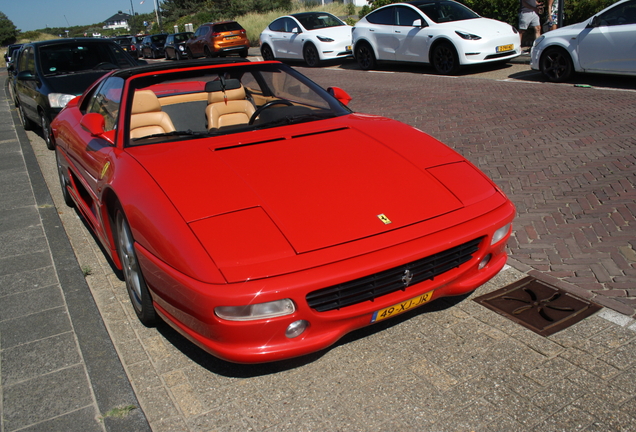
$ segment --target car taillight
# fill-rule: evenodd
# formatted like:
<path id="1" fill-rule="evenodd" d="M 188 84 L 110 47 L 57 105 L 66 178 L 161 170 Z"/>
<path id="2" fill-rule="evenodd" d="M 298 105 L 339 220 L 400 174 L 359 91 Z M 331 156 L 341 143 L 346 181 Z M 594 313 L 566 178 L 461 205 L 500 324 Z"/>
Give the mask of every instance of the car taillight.
<path id="1" fill-rule="evenodd" d="M 212 37 L 217 37 L 221 36 L 221 33 L 219 32 L 214 32 L 216 33 L 212 33 Z"/>
<path id="2" fill-rule="evenodd" d="M 136 47 L 135 45 L 131 45 L 130 49 L 132 50 L 130 51 L 136 51 Z"/>

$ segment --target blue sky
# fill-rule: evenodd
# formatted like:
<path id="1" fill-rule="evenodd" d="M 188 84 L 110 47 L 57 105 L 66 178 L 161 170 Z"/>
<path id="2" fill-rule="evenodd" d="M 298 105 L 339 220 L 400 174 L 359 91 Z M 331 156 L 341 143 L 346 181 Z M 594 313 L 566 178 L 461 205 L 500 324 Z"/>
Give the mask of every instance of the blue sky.
<path id="1" fill-rule="evenodd" d="M 48 27 L 61 27 L 87 25 L 102 22 L 120 11 L 131 14 L 131 0 L 0 0 L 0 9 L 14 24 L 19 30 L 26 31 L 40 29 Z M 150 13 L 154 11 L 154 0 L 145 0 L 142 5 L 140 0 L 132 0 L 132 7 L 135 13 Z"/>

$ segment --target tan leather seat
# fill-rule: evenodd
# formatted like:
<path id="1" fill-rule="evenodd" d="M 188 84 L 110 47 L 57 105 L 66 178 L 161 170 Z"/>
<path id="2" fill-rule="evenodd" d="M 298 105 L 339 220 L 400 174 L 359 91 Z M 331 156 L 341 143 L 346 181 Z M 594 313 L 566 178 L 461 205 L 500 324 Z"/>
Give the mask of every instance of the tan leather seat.
<path id="1" fill-rule="evenodd" d="M 134 139 L 150 135 L 165 133 L 175 131 L 175 128 L 168 114 L 162 111 L 161 105 L 155 94 L 150 90 L 140 90 L 135 93 L 131 114 L 130 137 Z"/>
<path id="2" fill-rule="evenodd" d="M 217 128 L 234 125 L 247 124 L 255 111 L 255 107 L 246 97 L 245 89 L 242 85 L 241 87 L 234 89 L 222 91 L 216 91 L 208 93 L 208 105 L 206 109 L 206 114 L 208 121 L 208 129 Z"/>

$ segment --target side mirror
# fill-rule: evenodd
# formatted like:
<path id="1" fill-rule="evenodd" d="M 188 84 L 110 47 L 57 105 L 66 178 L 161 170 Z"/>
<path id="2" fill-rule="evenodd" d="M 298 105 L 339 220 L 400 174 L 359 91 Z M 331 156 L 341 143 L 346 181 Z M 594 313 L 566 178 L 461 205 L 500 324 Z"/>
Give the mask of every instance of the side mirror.
<path id="1" fill-rule="evenodd" d="M 16 77 L 18 80 L 27 81 L 32 81 L 36 79 L 31 71 L 22 71 L 18 73 Z"/>
<path id="2" fill-rule="evenodd" d="M 590 21 L 586 27 L 587 28 L 595 28 L 600 26 L 600 19 L 598 16 L 594 16 L 591 21 Z"/>
<path id="3" fill-rule="evenodd" d="M 298 27 L 294 27 L 292 30 L 292 33 L 297 34 L 303 33 L 302 32 Z"/>
<path id="4" fill-rule="evenodd" d="M 417 19 L 413 21 L 412 26 L 415 27 L 422 27 L 422 19 Z"/>
<path id="5" fill-rule="evenodd" d="M 98 113 L 88 113 L 83 116 L 80 121 L 80 125 L 92 135 L 92 136 L 103 139 L 110 143 L 112 145 L 114 145 L 114 130 L 106 132 L 104 129 L 105 127 L 105 121 L 102 115 Z"/>
<path id="6" fill-rule="evenodd" d="M 350 95 L 345 91 L 338 87 L 329 87 L 327 90 L 330 95 L 331 95 L 339 101 L 344 105 L 346 106 L 352 99 Z"/>
<path id="7" fill-rule="evenodd" d="M 100 136 L 104 134 L 105 122 L 103 116 L 97 113 L 88 113 L 83 116 L 80 121 L 80 125 L 85 129 L 93 136 Z"/>

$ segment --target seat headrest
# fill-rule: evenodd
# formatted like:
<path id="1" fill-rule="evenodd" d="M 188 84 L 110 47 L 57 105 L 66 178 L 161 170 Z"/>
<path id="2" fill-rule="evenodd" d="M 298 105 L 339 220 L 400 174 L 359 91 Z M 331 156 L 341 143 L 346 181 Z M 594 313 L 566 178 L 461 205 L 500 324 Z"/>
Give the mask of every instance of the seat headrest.
<path id="1" fill-rule="evenodd" d="M 233 100 L 245 100 L 246 96 L 245 89 L 242 87 L 234 89 L 223 91 L 212 92 L 208 93 L 208 104 L 223 102 L 227 99 L 228 101 Z"/>
<path id="2" fill-rule="evenodd" d="M 153 91 L 149 90 L 141 90 L 135 92 L 132 109 L 132 115 L 136 114 L 152 112 L 158 112 L 162 110 L 161 105 L 158 99 Z"/>
<path id="3" fill-rule="evenodd" d="M 222 79 L 224 80 L 218 79 L 220 80 L 211 81 L 207 82 L 205 86 L 205 92 L 217 92 L 225 90 L 231 90 L 240 88 L 242 86 L 239 79 Z"/>

